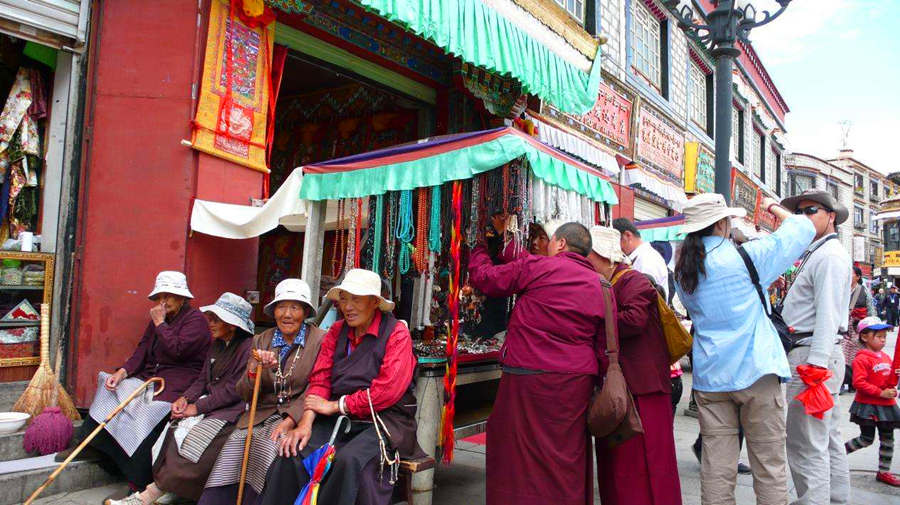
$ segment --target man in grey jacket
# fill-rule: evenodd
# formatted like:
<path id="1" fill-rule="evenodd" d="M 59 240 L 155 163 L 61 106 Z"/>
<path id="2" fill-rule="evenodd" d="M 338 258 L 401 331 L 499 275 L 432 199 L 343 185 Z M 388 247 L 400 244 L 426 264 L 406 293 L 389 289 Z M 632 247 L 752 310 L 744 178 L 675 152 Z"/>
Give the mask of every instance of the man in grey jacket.
<path id="1" fill-rule="evenodd" d="M 839 431 L 839 421 L 844 412 L 840 410 L 838 396 L 845 371 L 844 356 L 840 345 L 842 333 L 846 332 L 849 314 L 851 271 L 852 261 L 835 234 L 835 227 L 847 219 L 849 211 L 827 192 L 811 190 L 784 200 L 781 205 L 797 214 L 807 215 L 816 228 L 816 237 L 805 254 L 801 257 L 802 263 L 784 301 L 783 316 L 788 326 L 795 330 L 795 345 L 787 356 L 793 375 L 787 386 L 788 411 L 787 416 L 787 456 L 798 497 L 792 505 L 823 505 L 848 503 L 850 494 L 849 469 L 842 436 Z M 830 370 L 833 374 L 825 383 L 836 405 L 820 419 L 806 414 L 804 405 L 794 398 L 808 387 L 798 376 L 797 367 L 804 364 Z"/>

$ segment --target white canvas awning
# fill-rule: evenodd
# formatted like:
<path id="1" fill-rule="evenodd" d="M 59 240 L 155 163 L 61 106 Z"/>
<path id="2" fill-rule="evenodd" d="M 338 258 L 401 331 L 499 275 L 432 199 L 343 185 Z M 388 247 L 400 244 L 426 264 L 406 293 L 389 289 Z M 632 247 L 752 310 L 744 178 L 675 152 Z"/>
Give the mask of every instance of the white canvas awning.
<path id="1" fill-rule="evenodd" d="M 293 232 L 305 231 L 307 219 L 307 204 L 299 196 L 303 177 L 301 168 L 296 168 L 262 207 L 232 204 L 195 199 L 190 224 L 192 231 L 214 236 L 233 239 L 244 239 L 257 237 L 281 225 Z M 329 201 L 327 205 L 325 228 L 331 231 L 337 227 L 337 201 Z M 363 203 L 363 219 L 367 218 L 368 203 Z"/>
<path id="2" fill-rule="evenodd" d="M 881 212 L 876 215 L 875 220 L 883 220 L 887 219 L 900 218 L 900 210 L 891 211 Z"/>

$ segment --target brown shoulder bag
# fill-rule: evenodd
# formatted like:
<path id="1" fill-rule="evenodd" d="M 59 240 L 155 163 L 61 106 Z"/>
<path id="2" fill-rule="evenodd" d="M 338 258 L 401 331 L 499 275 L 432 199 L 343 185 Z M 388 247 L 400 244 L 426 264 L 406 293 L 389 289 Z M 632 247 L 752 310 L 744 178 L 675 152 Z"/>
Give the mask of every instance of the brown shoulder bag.
<path id="1" fill-rule="evenodd" d="M 611 285 L 606 280 L 601 280 L 605 308 L 606 352 L 609 360 L 609 364 L 602 387 L 594 396 L 588 412 L 588 425 L 591 434 L 601 439 L 610 446 L 615 446 L 638 434 L 643 433 L 642 425 L 631 394 L 628 389 L 618 358 L 619 346 L 616 321 L 612 309 Z"/>

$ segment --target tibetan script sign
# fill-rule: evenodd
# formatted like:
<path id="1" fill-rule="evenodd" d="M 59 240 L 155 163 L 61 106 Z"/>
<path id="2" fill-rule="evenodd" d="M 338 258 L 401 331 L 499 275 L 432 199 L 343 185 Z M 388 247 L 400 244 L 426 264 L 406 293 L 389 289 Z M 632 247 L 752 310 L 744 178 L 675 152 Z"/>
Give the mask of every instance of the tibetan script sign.
<path id="1" fill-rule="evenodd" d="M 599 96 L 592 110 L 581 117 L 581 121 L 589 127 L 599 132 L 609 139 L 623 147 L 629 147 L 630 139 L 630 126 L 632 103 L 606 84 L 601 83 L 599 87 Z"/>
<path id="2" fill-rule="evenodd" d="M 770 232 L 775 230 L 777 226 L 777 220 L 776 216 L 763 207 L 762 204 L 765 194 L 760 190 L 757 195 L 756 218 L 756 224 L 762 228 Z"/>
<path id="3" fill-rule="evenodd" d="M 682 179 L 685 137 L 675 129 L 646 109 L 642 107 L 639 118 L 640 119 L 638 132 L 637 151 L 638 155 L 678 179 Z"/>
<path id="4" fill-rule="evenodd" d="M 747 211 L 747 220 L 753 222 L 757 204 L 758 189 L 748 177 L 732 167 L 732 205 L 743 208 Z"/>
<path id="5" fill-rule="evenodd" d="M 715 179 L 713 154 L 697 142 L 685 142 L 684 167 L 684 188 L 687 193 L 705 193 L 714 192 L 714 183 Z"/>

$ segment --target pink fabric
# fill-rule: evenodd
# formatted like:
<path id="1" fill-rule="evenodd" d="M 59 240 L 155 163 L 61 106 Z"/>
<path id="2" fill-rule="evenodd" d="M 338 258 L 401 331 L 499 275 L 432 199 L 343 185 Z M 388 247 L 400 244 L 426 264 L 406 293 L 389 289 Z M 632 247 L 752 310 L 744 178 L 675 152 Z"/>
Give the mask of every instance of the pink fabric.
<path id="1" fill-rule="evenodd" d="M 506 264 L 494 265 L 484 247 L 479 245 L 472 251 L 469 264 L 470 284 L 491 297 L 519 296 L 510 318 L 505 342 L 501 350 L 501 362 L 508 366 L 553 372 L 597 375 L 598 361 L 595 351 L 605 339 L 604 320 L 605 315 L 600 279 L 587 259 L 575 253 L 564 252 L 552 257 L 524 255 Z"/>
<path id="2" fill-rule="evenodd" d="M 657 393 L 633 397 L 644 428 L 644 434 L 638 435 L 611 450 L 598 440 L 596 444 L 597 469 L 599 493 L 603 505 L 681 505 L 681 494 L 676 457 L 673 430 L 673 414 L 669 394 Z"/>
<path id="3" fill-rule="evenodd" d="M 586 421 L 587 410 L 596 379 L 589 375 L 547 373 L 530 375 L 515 375 L 503 373 L 493 411 L 487 425 L 486 469 L 487 505 L 589 505 L 593 503 L 592 460 L 589 456 L 590 441 Z"/>

